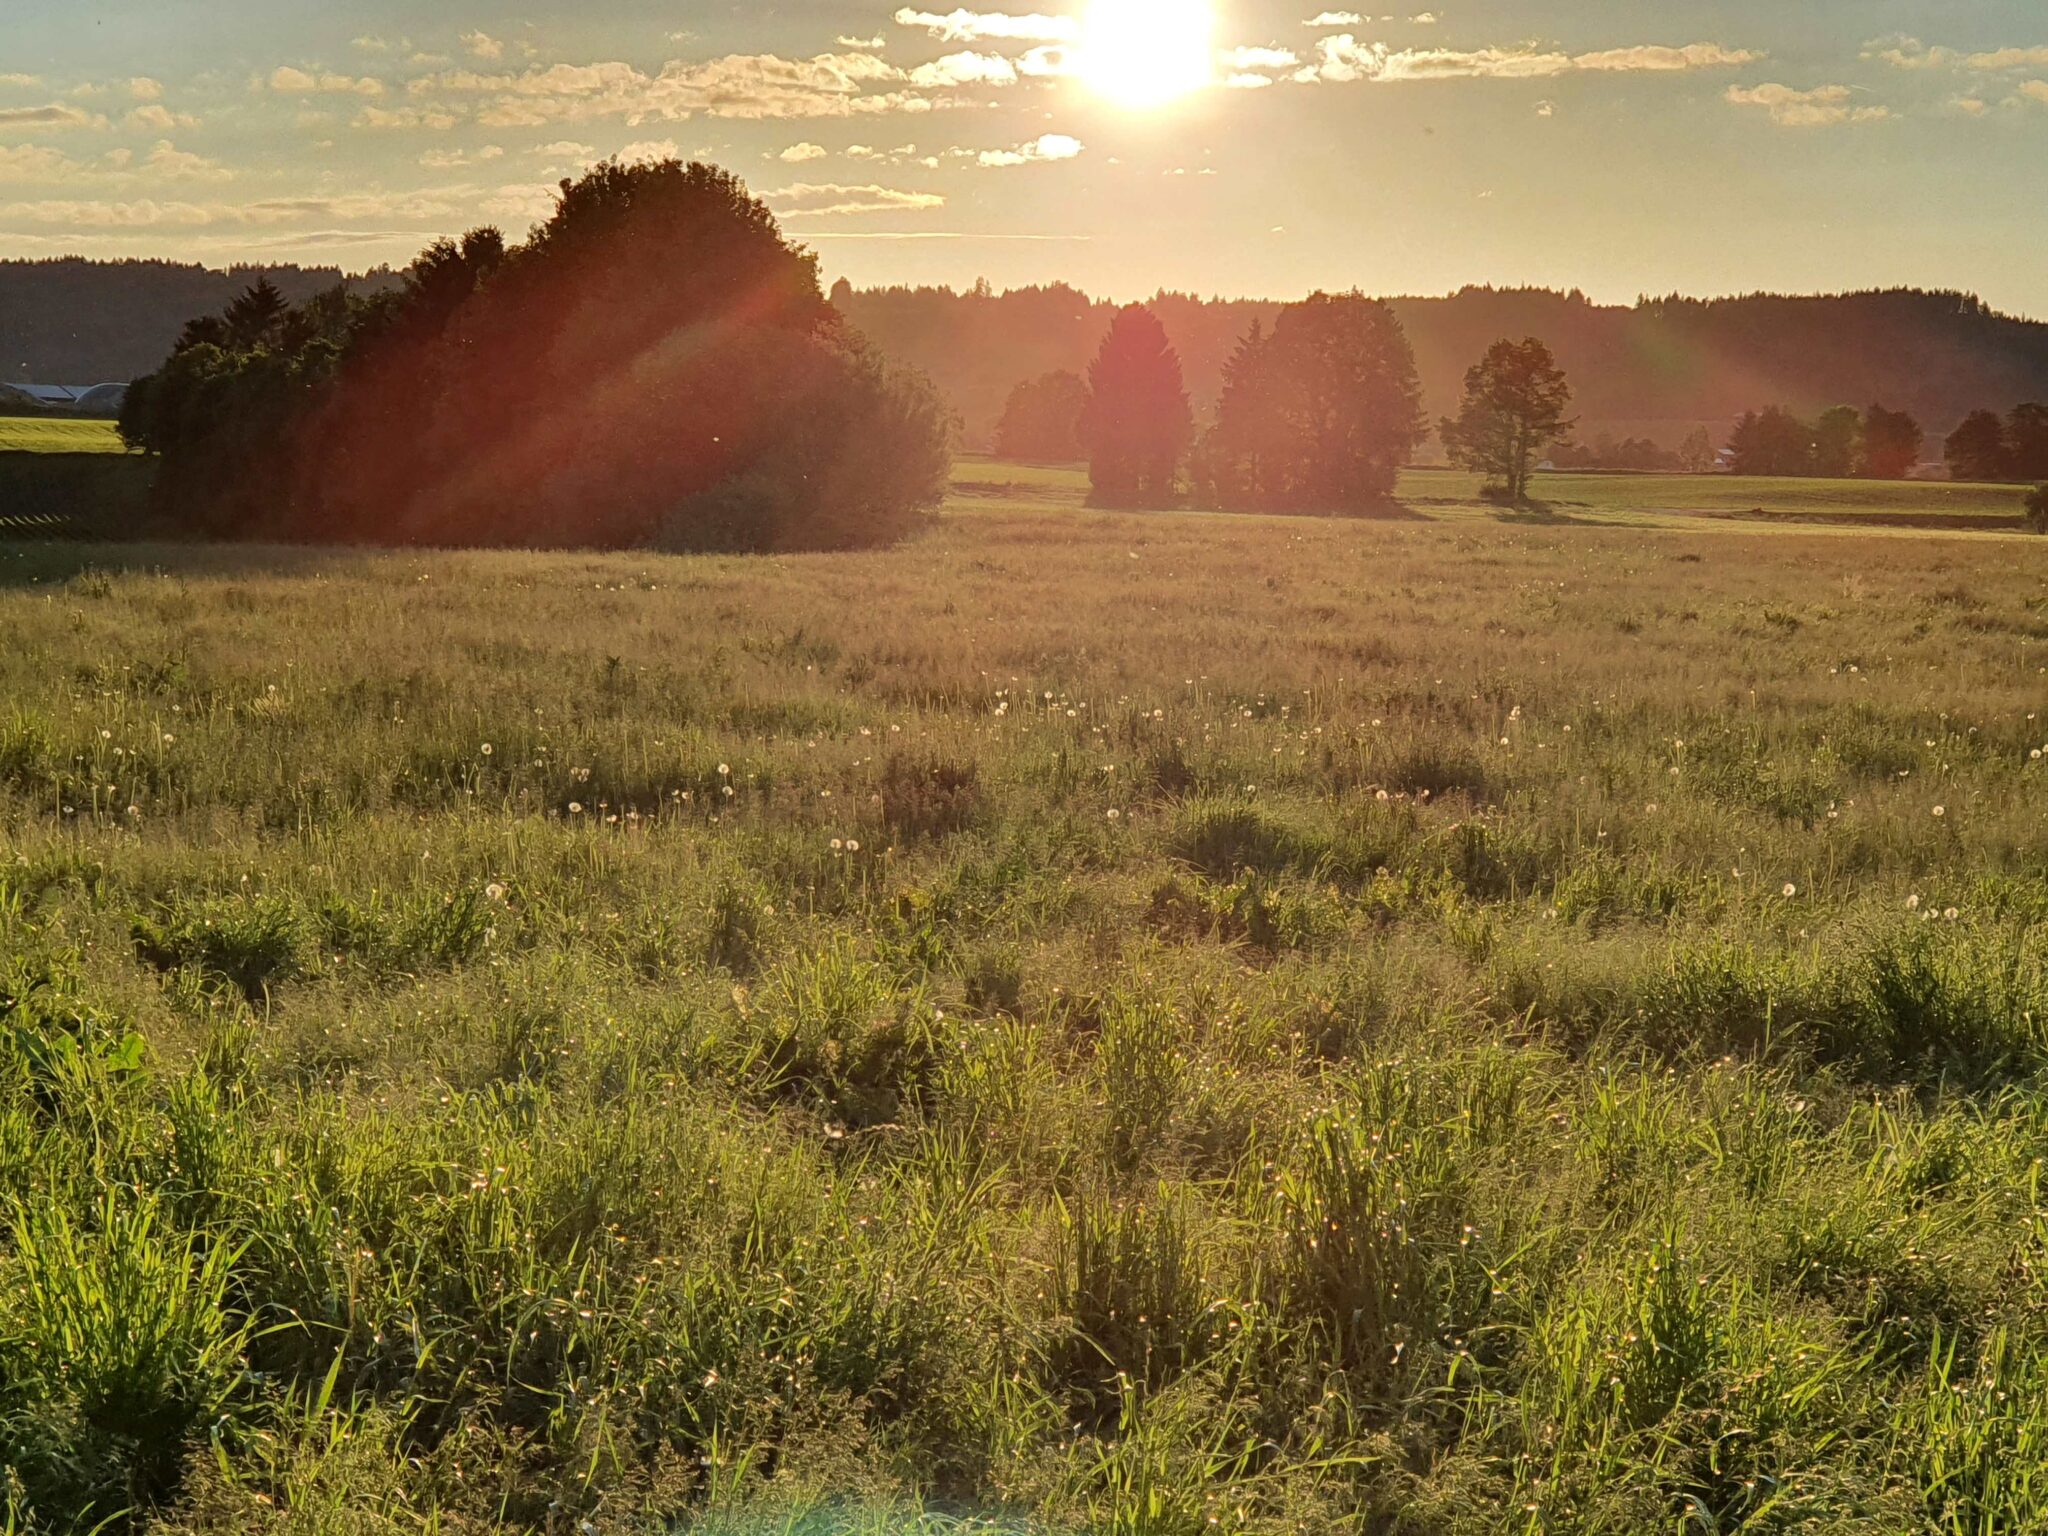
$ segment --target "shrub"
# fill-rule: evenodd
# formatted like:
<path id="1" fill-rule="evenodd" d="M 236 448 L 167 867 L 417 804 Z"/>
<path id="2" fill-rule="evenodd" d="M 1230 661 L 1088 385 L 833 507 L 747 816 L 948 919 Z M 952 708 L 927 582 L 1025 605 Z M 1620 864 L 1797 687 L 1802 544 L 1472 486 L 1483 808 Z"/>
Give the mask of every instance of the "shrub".
<path id="1" fill-rule="evenodd" d="M 2044 483 L 2028 493 L 2025 499 L 2025 509 L 2028 525 L 2035 533 L 2048 534 L 2048 483 Z"/>
<path id="2" fill-rule="evenodd" d="M 132 929 L 140 956 L 162 971 L 192 965 L 211 977 L 228 982 L 254 1000 L 272 984 L 301 974 L 308 934 L 304 914 L 288 899 L 263 897 L 237 901 L 213 901 L 166 907 L 157 918 L 137 918 Z"/>

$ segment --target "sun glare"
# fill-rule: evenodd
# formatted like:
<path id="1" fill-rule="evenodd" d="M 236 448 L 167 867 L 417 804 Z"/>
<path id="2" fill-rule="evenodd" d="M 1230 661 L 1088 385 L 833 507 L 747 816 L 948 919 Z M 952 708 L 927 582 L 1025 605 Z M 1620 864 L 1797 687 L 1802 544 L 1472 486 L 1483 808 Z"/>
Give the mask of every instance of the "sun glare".
<path id="1" fill-rule="evenodd" d="M 1085 18 L 1078 50 L 1078 72 L 1091 88 L 1119 104 L 1135 109 L 1156 108 L 1210 84 L 1213 73 L 1213 16 L 1209 0 L 1092 0 Z"/>

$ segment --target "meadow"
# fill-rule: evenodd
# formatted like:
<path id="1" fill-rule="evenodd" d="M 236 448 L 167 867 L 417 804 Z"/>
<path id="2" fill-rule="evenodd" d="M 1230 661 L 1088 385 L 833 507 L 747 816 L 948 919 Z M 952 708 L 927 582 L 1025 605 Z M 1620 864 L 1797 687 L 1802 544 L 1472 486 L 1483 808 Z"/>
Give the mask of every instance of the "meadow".
<path id="1" fill-rule="evenodd" d="M 276 1532 L 1004 1529 L 1128 1533 L 2020 1532 L 2048 1516 L 2048 560 L 2023 536 L 1769 527 L 1642 510 L 1601 477 L 1533 520 L 1452 504 L 1427 520 L 1329 521 L 1083 511 L 1070 473 L 968 461 L 945 516 L 892 552 L 755 558 L 0 544 L 0 1434 L 17 1528 Z"/>

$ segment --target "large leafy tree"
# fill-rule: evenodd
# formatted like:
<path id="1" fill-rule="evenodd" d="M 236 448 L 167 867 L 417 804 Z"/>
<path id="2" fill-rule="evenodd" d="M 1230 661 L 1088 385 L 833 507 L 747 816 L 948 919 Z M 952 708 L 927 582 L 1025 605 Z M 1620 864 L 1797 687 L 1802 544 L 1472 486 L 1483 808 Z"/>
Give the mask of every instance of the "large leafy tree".
<path id="1" fill-rule="evenodd" d="M 1193 422 L 1179 359 L 1157 317 L 1146 306 L 1132 304 L 1117 313 L 1088 372 L 1089 402 L 1082 421 L 1082 436 L 1089 453 L 1093 499 L 1099 504 L 1117 506 L 1165 505 L 1177 494 L 1181 464 L 1193 438 Z"/>
<path id="2" fill-rule="evenodd" d="M 1203 478 L 1220 505 L 1324 512 L 1361 511 L 1391 496 L 1398 472 L 1424 434 L 1419 383 L 1412 350 L 1391 308 L 1359 294 L 1316 294 L 1279 312 L 1270 334 L 1253 325 L 1226 367 L 1217 423 L 1201 454 Z"/>
<path id="3" fill-rule="evenodd" d="M 821 296 L 814 257 L 783 240 L 769 212 L 733 177 L 708 165 L 605 164 L 562 186 L 554 214 L 517 247 L 489 229 L 432 245 L 407 272 L 402 288 L 369 301 L 340 298 L 266 319 L 259 332 L 231 311 L 138 388 L 123 424 L 132 442 L 161 454 L 166 507 L 208 531 L 304 538 L 405 542 L 749 548 L 833 547 L 894 537 L 943 492 L 951 422 L 926 382 L 884 366 Z"/>
<path id="4" fill-rule="evenodd" d="M 1458 416 L 1442 420 L 1438 433 L 1453 464 L 1481 472 L 1509 502 L 1525 501 L 1532 471 L 1544 451 L 1567 434 L 1574 424 L 1566 415 L 1572 395 L 1565 376 L 1542 341 L 1532 337 L 1518 343 L 1502 339 L 1466 374 L 1464 398 Z"/>
<path id="5" fill-rule="evenodd" d="M 1062 370 L 1020 382 L 1012 391 L 996 433 L 996 450 L 1002 457 L 1051 462 L 1070 462 L 1084 457 L 1080 426 L 1090 398 L 1087 384 L 1076 374 Z"/>
<path id="6" fill-rule="evenodd" d="M 2011 471 L 2012 461 L 2004 423 L 1994 411 L 1979 410 L 1972 413 L 1949 435 L 1944 444 L 1945 459 L 1954 480 L 1985 481 L 2004 479 Z"/>
<path id="7" fill-rule="evenodd" d="M 1919 424 L 1908 412 L 1889 410 L 1880 405 L 1872 405 L 1864 418 L 1863 473 L 1872 478 L 1903 479 L 1918 465 L 1926 436 Z"/>
<path id="8" fill-rule="evenodd" d="M 1734 473 L 1750 476 L 1811 476 L 1815 459 L 1813 428 L 1781 407 L 1771 406 L 1761 412 L 1749 411 L 1737 420 L 1728 442 Z"/>
<path id="9" fill-rule="evenodd" d="M 1823 413 L 1814 426 L 1812 473 L 1821 477 L 1846 478 L 1856 475 L 1862 466 L 1865 449 L 1864 441 L 1865 427 L 1861 413 L 1851 406 L 1837 406 Z"/>

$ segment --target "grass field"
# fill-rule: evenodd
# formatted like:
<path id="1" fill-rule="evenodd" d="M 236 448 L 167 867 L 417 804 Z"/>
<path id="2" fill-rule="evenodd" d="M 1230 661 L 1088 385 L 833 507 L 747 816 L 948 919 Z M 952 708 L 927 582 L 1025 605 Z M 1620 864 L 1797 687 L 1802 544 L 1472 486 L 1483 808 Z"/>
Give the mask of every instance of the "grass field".
<path id="1" fill-rule="evenodd" d="M 1533 481 L 1534 507 L 1513 516 L 1529 523 L 1589 522 L 1639 526 L 1677 526 L 1700 519 L 1812 524 L 1878 525 L 1949 531 L 2018 530 L 2022 523 L 2025 488 L 2011 485 L 1606 473 L 1544 473 Z M 1021 508 L 1037 503 L 1080 505 L 1088 495 L 1085 469 L 1077 466 L 1022 465 L 968 456 L 956 463 L 955 484 L 977 500 L 1008 499 Z M 1503 518 L 1503 509 L 1481 498 L 1479 475 L 1443 469 L 1418 468 L 1403 472 L 1391 511 L 1432 519 Z"/>
<path id="2" fill-rule="evenodd" d="M 2048 1511 L 2048 562 L 2016 539 L 1685 523 L 1613 524 L 1281 520 L 1082 512 L 1057 474 L 970 463 L 939 526 L 891 553 L 755 559 L 0 545 L 0 849 L 0 1432 L 19 1526 L 270 1532 L 773 1530 L 966 1526 L 1129 1533 L 2023 1532 Z"/>
<path id="3" fill-rule="evenodd" d="M 0 416 L 0 453 L 19 452 L 85 453 L 123 453 L 127 451 L 113 420 Z"/>

